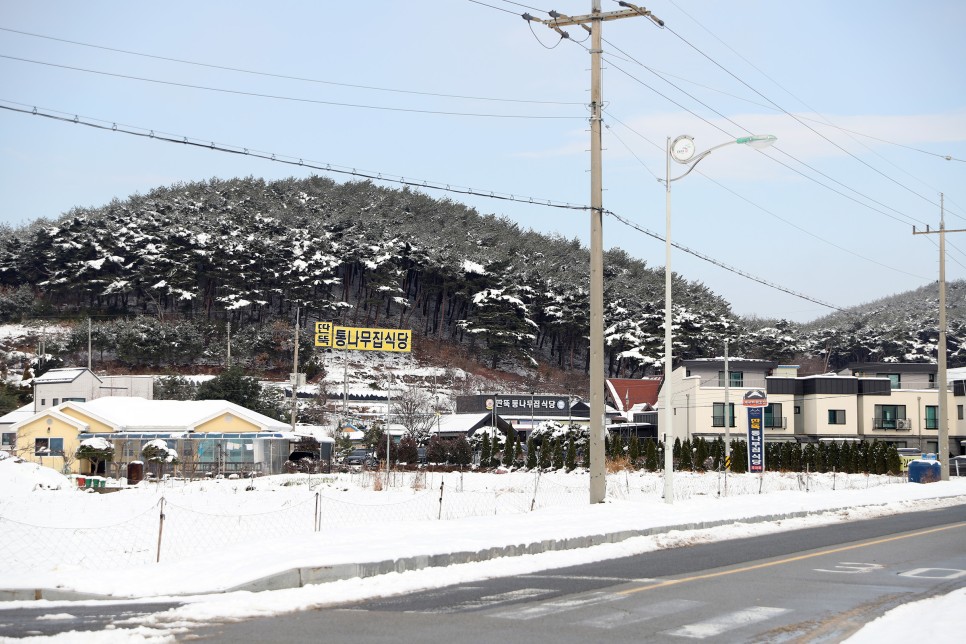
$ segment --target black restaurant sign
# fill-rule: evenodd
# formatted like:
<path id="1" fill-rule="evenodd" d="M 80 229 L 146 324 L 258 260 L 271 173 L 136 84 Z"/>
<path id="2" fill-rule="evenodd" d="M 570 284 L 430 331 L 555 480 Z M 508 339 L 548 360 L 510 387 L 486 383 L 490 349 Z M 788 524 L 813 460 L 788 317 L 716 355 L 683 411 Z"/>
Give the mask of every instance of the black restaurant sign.
<path id="1" fill-rule="evenodd" d="M 458 396 L 456 400 L 456 413 L 495 412 L 499 415 L 510 416 L 527 416 L 531 415 L 542 417 L 568 417 L 570 413 L 568 396 L 546 395 L 537 395 L 486 394 L 482 395 Z"/>

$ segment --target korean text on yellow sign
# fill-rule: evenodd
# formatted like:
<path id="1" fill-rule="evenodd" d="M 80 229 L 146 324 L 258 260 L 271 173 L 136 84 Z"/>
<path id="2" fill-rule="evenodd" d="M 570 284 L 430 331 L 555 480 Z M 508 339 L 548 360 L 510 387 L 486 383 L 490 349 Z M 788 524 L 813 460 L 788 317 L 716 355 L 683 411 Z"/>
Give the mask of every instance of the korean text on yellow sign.
<path id="1" fill-rule="evenodd" d="M 411 352 L 412 340 L 412 330 L 346 327 L 336 326 L 329 322 L 317 322 L 315 326 L 315 346 L 339 349 L 402 352 Z"/>

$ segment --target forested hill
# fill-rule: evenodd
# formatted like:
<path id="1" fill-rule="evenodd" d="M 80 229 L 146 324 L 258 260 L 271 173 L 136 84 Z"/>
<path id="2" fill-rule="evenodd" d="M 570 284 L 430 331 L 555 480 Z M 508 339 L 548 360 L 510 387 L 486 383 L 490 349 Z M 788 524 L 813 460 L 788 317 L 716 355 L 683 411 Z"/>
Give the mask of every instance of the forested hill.
<path id="1" fill-rule="evenodd" d="M 341 325 L 412 328 L 417 352 L 430 341 L 463 348 L 488 366 L 514 370 L 541 362 L 586 372 L 588 359 L 588 251 L 575 240 L 524 230 L 505 218 L 480 214 L 462 204 L 414 192 L 314 177 L 270 182 L 252 178 L 173 185 L 94 209 L 76 209 L 56 219 L 0 231 L 0 323 L 33 317 L 95 319 L 95 348 L 131 366 L 217 364 L 222 358 L 230 322 L 233 358 L 256 367 L 260 356 L 285 355 L 297 307 L 303 327 L 317 320 L 332 320 Z M 853 360 L 934 361 L 938 337 L 934 289 L 895 297 L 803 326 L 785 321 L 736 320 L 727 303 L 699 283 L 675 278 L 675 359 L 718 356 L 727 337 L 734 355 L 811 365 L 811 370 L 837 368 Z M 659 370 L 663 349 L 663 267 L 652 269 L 618 249 L 605 255 L 606 363 L 610 376 L 637 377 Z M 954 308 L 949 333 L 950 367 L 965 363 L 959 340 L 964 334 L 962 310 Z M 86 327 L 67 343 L 86 349 Z M 304 334 L 304 358 L 312 351 L 311 336 Z M 962 299 L 961 283 L 953 285 L 953 303 Z"/>
<path id="2" fill-rule="evenodd" d="M 10 317 L 47 312 L 143 317 L 145 324 L 194 328 L 203 338 L 175 342 L 197 351 L 197 342 L 216 344 L 228 320 L 237 331 L 294 319 L 296 306 L 303 307 L 301 321 L 334 320 L 343 325 L 413 328 L 418 343 L 420 336 L 463 344 L 488 365 L 506 367 L 548 360 L 566 368 L 587 369 L 588 253 L 579 242 L 522 229 L 510 221 L 408 190 L 385 189 L 366 182 L 338 184 L 322 177 L 267 182 L 252 178 L 174 185 L 94 209 L 75 209 L 56 220 L 5 231 L 0 240 L 0 316 Z M 614 373 L 642 375 L 661 354 L 663 274 L 615 249 L 605 255 L 607 323 L 615 327 L 608 358 Z M 681 346 L 688 358 L 713 352 L 729 323 L 729 307 L 700 284 L 681 281 L 676 284 L 676 305 L 681 322 Z M 170 350 L 156 361 L 183 361 Z"/>

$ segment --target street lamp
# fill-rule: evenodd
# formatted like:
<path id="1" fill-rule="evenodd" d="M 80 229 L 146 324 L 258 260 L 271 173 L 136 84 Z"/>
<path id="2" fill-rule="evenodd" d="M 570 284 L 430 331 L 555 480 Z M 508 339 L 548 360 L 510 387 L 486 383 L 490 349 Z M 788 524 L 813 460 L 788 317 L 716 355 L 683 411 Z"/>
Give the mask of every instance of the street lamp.
<path id="1" fill-rule="evenodd" d="M 671 377 L 673 368 L 672 335 L 671 244 L 671 183 L 690 174 L 699 163 L 717 149 L 733 144 L 746 145 L 756 149 L 761 149 L 772 145 L 778 138 L 772 135 L 755 135 L 738 138 L 710 148 L 696 155 L 693 137 L 685 134 L 672 139 L 667 137 L 666 154 L 666 175 L 663 181 L 666 188 L 666 232 L 665 239 L 666 253 L 665 276 L 665 336 L 664 383 L 662 393 L 660 426 L 664 428 L 665 503 L 673 503 L 673 419 L 671 406 L 672 394 Z M 686 172 L 677 177 L 671 178 L 671 159 L 680 164 L 689 166 Z M 726 428 L 728 421 L 728 409 L 725 413 Z"/>

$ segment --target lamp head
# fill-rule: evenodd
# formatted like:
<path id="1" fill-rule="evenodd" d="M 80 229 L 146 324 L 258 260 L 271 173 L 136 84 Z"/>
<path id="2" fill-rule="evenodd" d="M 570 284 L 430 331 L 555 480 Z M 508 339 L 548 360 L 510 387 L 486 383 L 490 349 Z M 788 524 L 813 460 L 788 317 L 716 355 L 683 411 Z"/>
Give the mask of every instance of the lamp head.
<path id="1" fill-rule="evenodd" d="M 739 144 L 744 144 L 755 149 L 763 149 L 772 145 L 777 141 L 777 137 L 773 135 L 753 135 L 750 136 L 738 138 L 735 142 Z"/>

